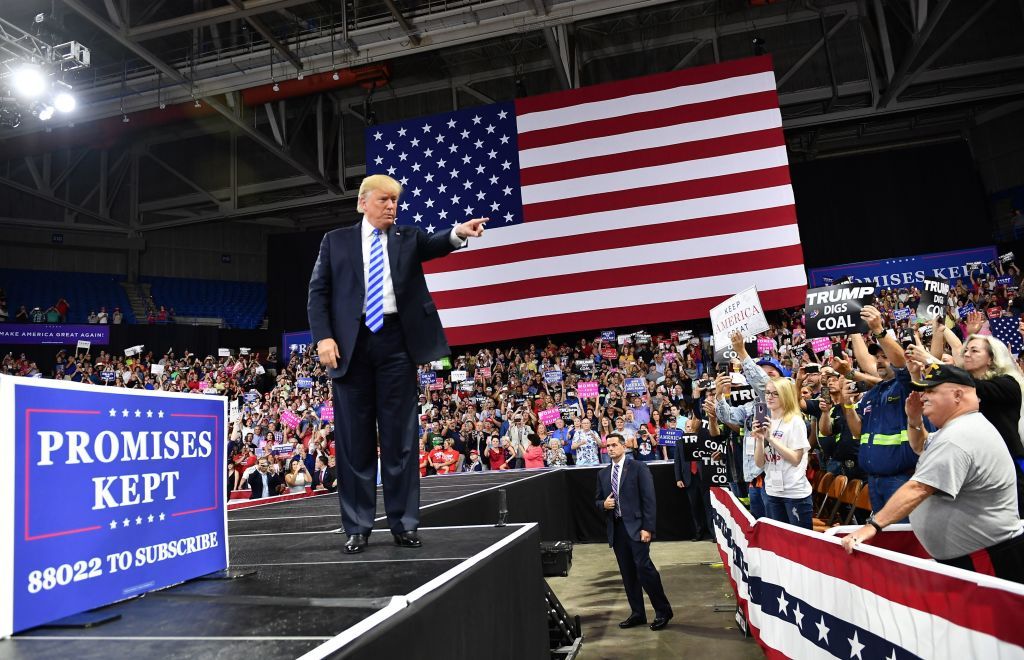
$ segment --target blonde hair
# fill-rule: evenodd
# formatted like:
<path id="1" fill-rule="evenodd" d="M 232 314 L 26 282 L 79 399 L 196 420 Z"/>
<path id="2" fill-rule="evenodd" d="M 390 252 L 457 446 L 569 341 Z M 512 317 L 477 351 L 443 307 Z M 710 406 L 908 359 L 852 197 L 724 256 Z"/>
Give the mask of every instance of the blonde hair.
<path id="1" fill-rule="evenodd" d="M 798 416 L 800 412 L 796 387 L 793 381 L 787 378 L 780 378 L 771 379 L 771 383 L 776 387 L 783 412 L 783 422 L 789 422 L 794 416 Z"/>
<path id="2" fill-rule="evenodd" d="M 365 212 L 363 205 L 363 201 L 366 195 L 377 190 L 381 190 L 399 196 L 402 191 L 402 186 L 398 181 L 388 175 L 376 174 L 364 178 L 359 189 L 357 203 L 357 211 L 361 213 Z"/>

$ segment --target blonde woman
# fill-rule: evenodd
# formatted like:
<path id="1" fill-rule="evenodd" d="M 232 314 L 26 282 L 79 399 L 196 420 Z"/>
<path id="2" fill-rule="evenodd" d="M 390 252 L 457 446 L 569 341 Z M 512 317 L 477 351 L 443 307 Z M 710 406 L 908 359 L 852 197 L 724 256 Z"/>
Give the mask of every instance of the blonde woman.
<path id="1" fill-rule="evenodd" d="M 813 529 L 812 487 L 806 476 L 809 446 L 806 426 L 800 413 L 796 386 L 791 380 L 784 378 L 774 378 L 765 387 L 765 402 L 769 415 L 763 424 L 754 423 L 752 433 L 754 440 L 754 459 L 757 466 L 764 469 L 765 500 L 767 517 L 808 529 Z"/>

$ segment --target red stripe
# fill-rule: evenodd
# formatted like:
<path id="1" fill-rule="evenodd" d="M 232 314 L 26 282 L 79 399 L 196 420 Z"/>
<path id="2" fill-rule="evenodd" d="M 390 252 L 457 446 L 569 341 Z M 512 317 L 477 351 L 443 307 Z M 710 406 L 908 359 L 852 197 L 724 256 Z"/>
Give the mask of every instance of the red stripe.
<path id="1" fill-rule="evenodd" d="M 728 509 L 733 520 L 741 530 L 748 537 L 752 529 L 752 524 L 750 521 L 750 515 L 747 510 L 740 507 L 739 502 L 732 493 L 722 488 L 713 488 L 710 492 L 712 496 Z"/>
<path id="2" fill-rule="evenodd" d="M 796 224 L 795 206 L 780 207 L 659 224 L 654 226 L 635 227 L 576 235 L 555 239 L 546 239 L 482 249 L 455 252 L 444 259 L 433 260 L 424 264 L 424 272 L 428 274 L 450 272 L 533 259 L 576 254 L 628 245 L 649 244 L 656 235 L 657 243 L 747 231 Z"/>
<path id="3" fill-rule="evenodd" d="M 707 318 L 710 309 L 724 300 L 729 296 L 717 296 L 708 298 L 660 303 L 656 305 L 623 306 L 613 310 L 605 309 L 567 314 L 558 312 L 552 315 L 458 327 L 445 328 L 445 332 L 450 345 L 454 347 L 550 334 L 556 334 L 600 329 L 623 319 L 629 319 L 631 324 L 637 325 Z M 799 305 L 805 301 L 806 286 L 798 286 L 758 292 L 764 309 L 770 310 Z"/>
<path id="4" fill-rule="evenodd" d="M 573 160 L 569 172 L 565 162 L 522 169 L 520 173 L 520 183 L 524 186 L 592 175 L 616 172 L 628 169 L 657 166 L 781 146 L 786 144 L 782 128 L 777 128 L 718 138 L 675 144 L 624 153 Z"/>
<path id="5" fill-rule="evenodd" d="M 774 90 L 765 92 L 758 92 L 735 97 L 687 104 L 607 118 L 580 122 L 518 133 L 517 146 L 520 151 L 540 147 L 570 143 L 583 140 L 629 133 L 765 110 L 778 109 L 778 94 Z"/>
<path id="6" fill-rule="evenodd" d="M 632 189 L 607 193 L 567 197 L 561 200 L 525 205 L 523 209 L 524 220 L 528 222 L 615 210 L 633 209 L 639 203 L 651 205 L 759 189 L 790 184 L 788 166 L 779 167 L 656 186 L 640 190 Z"/>
<path id="7" fill-rule="evenodd" d="M 630 95 L 663 90 L 683 85 L 691 85 L 740 76 L 764 72 L 773 70 L 771 56 L 756 57 L 735 60 L 719 64 L 680 70 L 560 92 L 551 93 L 515 100 L 516 116 L 521 116 L 529 113 L 624 97 Z"/>
<path id="8" fill-rule="evenodd" d="M 838 545 L 810 542 L 804 535 L 771 525 L 757 525 L 750 540 L 753 545 L 786 558 L 807 568 L 868 590 L 887 600 L 940 617 L 965 628 L 991 635 L 1008 643 L 1024 647 L 1024 626 L 1020 625 L 1020 612 L 1024 611 L 1024 597 L 938 573 L 914 567 L 892 560 L 864 553 L 849 555 Z"/>
<path id="9" fill-rule="evenodd" d="M 802 249 L 800 244 L 744 253 L 740 256 L 730 258 L 719 255 L 695 259 L 685 259 L 685 255 L 680 255 L 681 261 L 660 263 L 531 278 L 528 263 L 517 277 L 510 277 L 508 281 L 498 284 L 449 290 L 432 294 L 438 309 L 455 308 L 518 300 L 535 296 L 569 294 L 585 291 L 715 276 L 803 264 Z M 585 270 L 587 265 L 581 262 L 581 267 Z"/>
<path id="10" fill-rule="evenodd" d="M 975 571 L 982 574 L 996 577 L 994 566 L 989 553 L 986 549 L 982 549 L 970 554 Z"/>

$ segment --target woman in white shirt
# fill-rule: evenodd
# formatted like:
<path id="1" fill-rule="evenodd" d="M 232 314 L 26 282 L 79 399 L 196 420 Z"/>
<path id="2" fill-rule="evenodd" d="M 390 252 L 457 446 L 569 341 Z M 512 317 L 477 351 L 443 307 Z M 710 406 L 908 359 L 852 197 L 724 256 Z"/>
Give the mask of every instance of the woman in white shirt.
<path id="1" fill-rule="evenodd" d="M 771 379 L 765 389 L 765 401 L 769 414 L 764 424 L 754 423 L 752 434 L 754 439 L 754 459 L 757 466 L 765 470 L 764 481 L 767 516 L 771 519 L 809 529 L 813 528 L 812 486 L 805 475 L 810 447 L 807 437 L 807 429 L 799 410 L 796 386 L 791 380 L 784 378 Z"/>

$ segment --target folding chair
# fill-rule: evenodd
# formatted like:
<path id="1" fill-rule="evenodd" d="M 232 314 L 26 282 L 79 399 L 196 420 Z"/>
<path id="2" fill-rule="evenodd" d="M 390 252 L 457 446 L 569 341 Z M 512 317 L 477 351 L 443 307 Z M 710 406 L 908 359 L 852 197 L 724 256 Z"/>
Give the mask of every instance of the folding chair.
<path id="1" fill-rule="evenodd" d="M 835 475 L 826 471 L 816 485 L 813 494 L 813 503 L 815 507 L 819 507 L 827 495 L 828 492 Z"/>
<path id="2" fill-rule="evenodd" d="M 869 493 L 869 488 L 867 483 L 863 483 L 856 497 L 854 504 L 843 523 L 845 525 L 853 523 L 861 523 L 865 521 L 872 510 Z"/>
<path id="3" fill-rule="evenodd" d="M 813 520 L 813 526 L 816 531 L 822 531 L 830 526 L 832 520 L 835 516 L 838 509 L 840 498 L 847 486 L 848 479 L 843 475 L 838 475 L 833 479 L 826 495 L 820 506 L 817 514 Z"/>

